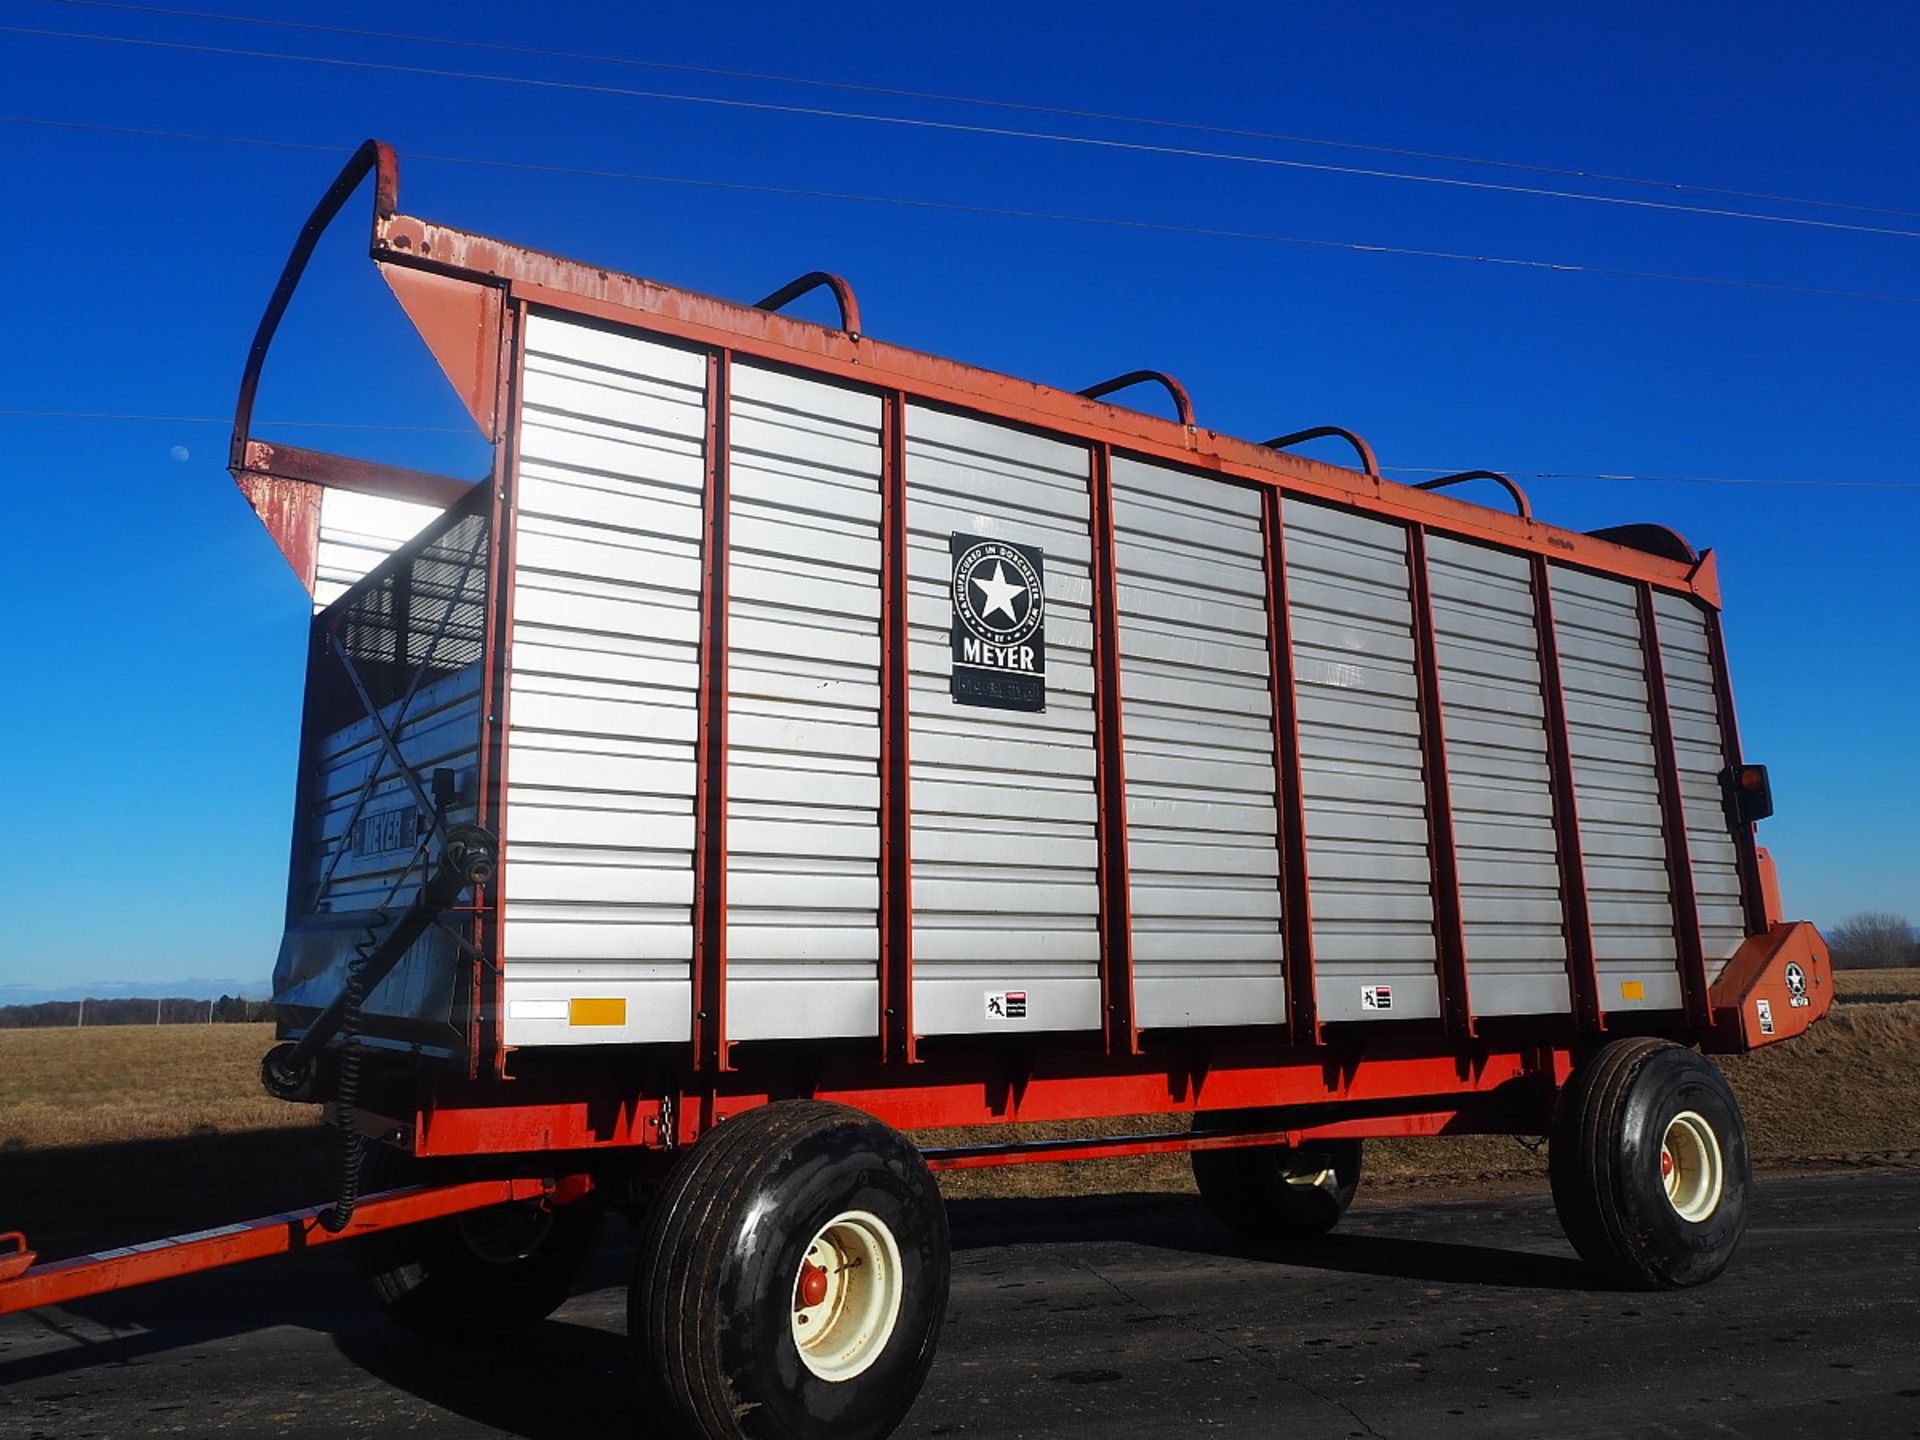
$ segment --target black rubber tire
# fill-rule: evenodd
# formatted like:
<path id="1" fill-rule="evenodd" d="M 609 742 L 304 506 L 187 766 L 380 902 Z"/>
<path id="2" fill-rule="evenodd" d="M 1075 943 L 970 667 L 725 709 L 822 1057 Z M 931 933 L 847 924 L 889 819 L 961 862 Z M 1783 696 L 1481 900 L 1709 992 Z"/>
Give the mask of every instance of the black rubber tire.
<path id="1" fill-rule="evenodd" d="M 1658 1038 L 1636 1037 L 1609 1042 L 1586 1062 L 1560 1096 L 1550 1143 L 1549 1170 L 1556 1208 L 1569 1241 L 1590 1266 L 1621 1287 L 1640 1290 L 1678 1289 L 1704 1284 L 1725 1271 L 1745 1230 L 1751 1164 L 1745 1127 L 1735 1098 L 1718 1066 L 1692 1050 Z M 1709 1126 L 1720 1155 L 1721 1185 L 1717 1206 L 1700 1220 L 1686 1220 L 1669 1199 L 1663 1174 L 1663 1150 L 1669 1126 L 1684 1111 L 1698 1115 Z"/>
<path id="2" fill-rule="evenodd" d="M 1324 1234 L 1338 1224 L 1356 1194 L 1362 1170 L 1363 1143 L 1358 1139 L 1320 1141 L 1297 1147 L 1271 1146 L 1191 1151 L 1193 1176 L 1202 1198 L 1218 1219 L 1242 1236 L 1259 1244 L 1285 1244 Z M 1207 1128 L 1283 1128 L 1279 1118 L 1252 1110 L 1208 1116 Z M 1321 1183 L 1301 1183 L 1311 1176 L 1326 1176 Z"/>
<path id="3" fill-rule="evenodd" d="M 813 1101 L 785 1101 L 760 1107 L 721 1123 L 680 1160 L 649 1215 L 629 1296 L 629 1333 L 645 1388 L 687 1435 L 709 1440 L 880 1440 L 900 1424 L 915 1400 L 931 1365 L 945 1313 L 950 1266 L 948 1225 L 940 1192 L 917 1149 L 897 1133 L 859 1110 Z M 869 1212 L 889 1228 L 900 1250 L 904 1297 L 892 1336 L 866 1371 L 842 1382 L 823 1381 L 805 1365 L 793 1335 L 794 1288 L 806 1247 L 824 1225 L 848 1210 Z"/>
<path id="4" fill-rule="evenodd" d="M 599 1245 L 603 1216 L 591 1203 L 578 1203 L 545 1212 L 533 1206 L 506 1206 L 375 1233 L 350 1243 L 349 1249 L 369 1294 L 389 1317 L 410 1330 L 438 1341 L 482 1343 L 513 1338 L 546 1318 L 568 1298 Z M 361 1188 L 364 1194 L 444 1176 L 384 1147 L 371 1149 Z"/>

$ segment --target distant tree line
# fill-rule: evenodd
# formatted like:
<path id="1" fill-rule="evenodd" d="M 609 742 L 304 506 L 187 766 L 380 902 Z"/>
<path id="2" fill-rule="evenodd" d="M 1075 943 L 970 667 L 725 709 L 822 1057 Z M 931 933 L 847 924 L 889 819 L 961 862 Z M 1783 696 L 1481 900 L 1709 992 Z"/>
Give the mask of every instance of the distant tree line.
<path id="1" fill-rule="evenodd" d="M 1912 924 L 1903 916 L 1886 912 L 1865 912 L 1850 916 L 1826 933 L 1835 968 L 1870 969 L 1920 967 L 1920 941 Z"/>
<path id="2" fill-rule="evenodd" d="M 41 1002 L 34 1004 L 0 1006 L 0 1029 L 177 1024 L 248 1023 L 273 1020 L 274 1012 L 269 1002 L 224 995 L 213 1001 L 180 997 L 115 998 Z"/>

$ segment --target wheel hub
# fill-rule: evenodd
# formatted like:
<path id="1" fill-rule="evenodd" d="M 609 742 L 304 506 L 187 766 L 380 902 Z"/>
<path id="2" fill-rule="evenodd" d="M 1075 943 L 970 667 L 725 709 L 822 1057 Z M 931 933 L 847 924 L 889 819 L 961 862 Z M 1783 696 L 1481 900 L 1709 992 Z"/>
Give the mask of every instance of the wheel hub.
<path id="1" fill-rule="evenodd" d="M 1684 1111 L 1670 1121 L 1661 1146 L 1660 1161 L 1662 1178 L 1668 1201 L 1683 1220 L 1698 1224 L 1712 1216 L 1719 1207 L 1725 1183 L 1724 1160 L 1712 1125 L 1698 1112 Z"/>
<path id="2" fill-rule="evenodd" d="M 847 1211 L 831 1219 L 810 1240 L 795 1276 L 791 1330 L 801 1360 L 813 1375 L 834 1384 L 850 1380 L 867 1370 L 881 1355 L 898 1321 L 904 1296 L 904 1275 L 898 1243 L 886 1223 L 868 1211 Z"/>
<path id="3" fill-rule="evenodd" d="M 820 1306 L 827 1298 L 830 1284 L 829 1271 L 809 1260 L 803 1261 L 796 1296 L 795 1311 L 805 1311 Z"/>
<path id="4" fill-rule="evenodd" d="M 536 1205 L 518 1204 L 462 1214 L 456 1218 L 456 1226 L 467 1247 L 476 1258 L 489 1265 L 512 1265 L 536 1253 L 552 1233 L 556 1221 L 553 1212 Z"/>

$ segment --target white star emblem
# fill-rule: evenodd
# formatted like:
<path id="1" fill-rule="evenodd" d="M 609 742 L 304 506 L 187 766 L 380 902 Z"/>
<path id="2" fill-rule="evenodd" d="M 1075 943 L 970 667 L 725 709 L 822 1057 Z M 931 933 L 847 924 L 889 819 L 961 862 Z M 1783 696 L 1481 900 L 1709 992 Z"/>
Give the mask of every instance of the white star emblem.
<path id="1" fill-rule="evenodd" d="M 1007 579 L 1002 562 L 996 559 L 993 563 L 993 578 L 988 578 L 976 573 L 970 582 L 981 591 L 987 602 L 980 614 L 983 620 L 997 611 L 1004 613 L 1010 625 L 1018 621 L 1012 606 L 1013 600 L 1026 592 L 1027 587 Z"/>

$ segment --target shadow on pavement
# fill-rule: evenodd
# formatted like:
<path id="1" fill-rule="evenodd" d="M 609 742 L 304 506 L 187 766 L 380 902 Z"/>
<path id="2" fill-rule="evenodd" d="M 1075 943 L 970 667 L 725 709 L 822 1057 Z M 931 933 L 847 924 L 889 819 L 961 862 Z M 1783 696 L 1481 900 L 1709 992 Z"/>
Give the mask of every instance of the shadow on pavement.
<path id="1" fill-rule="evenodd" d="M 0 1362 L 0 1387 L 11 1387 L 262 1334 L 283 1326 L 328 1336 L 342 1357 L 366 1374 L 369 1396 L 387 1386 L 520 1440 L 574 1440 L 583 1435 L 641 1433 L 632 1361 L 623 1330 L 579 1323 L 563 1315 L 499 1344 L 456 1346 L 430 1343 L 383 1317 L 366 1297 L 343 1254 L 270 1261 L 85 1300 L 37 1316 L 38 1323 L 72 1337 L 71 1349 Z M 609 1245 L 591 1269 L 583 1293 L 597 1295 L 624 1284 L 632 1260 L 627 1245 Z M 262 1359 L 262 1383 L 275 1383 L 271 1360 Z M 80 1318 L 83 1327 L 62 1321 L 63 1314 Z"/>
<path id="2" fill-rule="evenodd" d="M 955 1250 L 964 1251 L 1020 1242 L 1070 1244 L 1077 1240 L 1119 1241 L 1192 1254 L 1235 1257 L 1296 1268 L 1444 1283 L 1528 1289 L 1587 1290 L 1600 1287 L 1583 1265 L 1571 1255 L 1549 1255 L 1415 1236 L 1336 1231 L 1300 1244 L 1281 1247 L 1254 1247 L 1219 1223 L 1197 1197 L 1178 1195 L 1124 1195 L 1046 1199 L 966 1200 L 949 1203 Z"/>
<path id="3" fill-rule="evenodd" d="M 0 1362 L 0 1386 L 11 1386 L 291 1327 L 328 1336 L 341 1355 L 371 1379 L 520 1440 L 570 1440 L 582 1434 L 636 1432 L 646 1409 L 638 1396 L 629 1349 L 619 1319 L 595 1325 L 563 1314 L 506 1344 L 469 1347 L 434 1345 L 376 1314 L 342 1253 L 292 1260 L 275 1260 L 90 1299 L 38 1317 L 35 1322 L 71 1335 L 75 1344 L 51 1353 Z M 956 1253 L 1014 1244 L 1123 1243 L 1304 1271 L 1391 1277 L 1430 1283 L 1574 1291 L 1594 1286 L 1575 1259 L 1416 1236 L 1340 1232 L 1288 1250 L 1253 1250 L 1217 1222 L 1196 1197 L 1175 1194 L 952 1201 L 950 1211 Z M 570 1308 L 592 1315 L 619 1314 L 618 1296 L 631 1264 L 631 1246 L 623 1237 L 607 1245 L 587 1276 L 587 1300 Z M 1410 1228 L 1431 1221 L 1410 1213 Z"/>
<path id="4" fill-rule="evenodd" d="M 631 1354 L 624 1333 L 552 1318 L 509 1343 L 458 1348 L 431 1344 L 374 1315 L 364 1325 L 334 1334 L 339 1353 L 374 1378 L 436 1406 L 522 1440 L 577 1440 L 583 1436 L 644 1434 Z"/>

